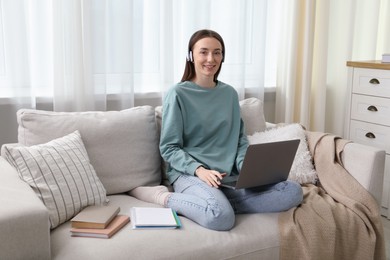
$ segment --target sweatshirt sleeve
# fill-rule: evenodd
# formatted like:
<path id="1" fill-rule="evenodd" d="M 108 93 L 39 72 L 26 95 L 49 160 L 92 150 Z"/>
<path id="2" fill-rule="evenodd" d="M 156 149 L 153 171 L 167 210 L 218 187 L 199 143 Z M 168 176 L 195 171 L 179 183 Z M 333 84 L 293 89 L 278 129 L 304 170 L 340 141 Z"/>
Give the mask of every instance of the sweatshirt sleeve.
<path id="1" fill-rule="evenodd" d="M 249 143 L 246 135 L 245 132 L 244 124 L 242 119 L 240 119 L 240 133 L 238 145 L 236 160 L 236 167 L 239 171 L 240 173 L 242 166 L 243 162 L 247 149 Z"/>
<path id="2" fill-rule="evenodd" d="M 169 165 L 169 166 L 177 171 L 189 174 L 194 175 L 197 168 L 202 165 L 187 153 L 183 148 L 183 120 L 180 106 L 176 96 L 173 91 L 166 96 L 164 103 L 162 121 L 162 127 L 160 143 L 160 151 L 163 158 Z"/>

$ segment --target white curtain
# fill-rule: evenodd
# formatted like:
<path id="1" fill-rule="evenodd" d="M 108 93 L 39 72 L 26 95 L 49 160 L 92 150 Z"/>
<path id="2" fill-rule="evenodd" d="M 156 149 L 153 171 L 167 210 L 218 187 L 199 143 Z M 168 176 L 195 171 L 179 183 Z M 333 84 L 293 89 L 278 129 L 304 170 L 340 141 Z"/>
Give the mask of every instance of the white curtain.
<path id="1" fill-rule="evenodd" d="M 390 0 L 348 0 L 342 1 L 334 0 L 326 1 L 304 0 L 293 0 L 287 2 L 280 11 L 281 27 L 278 66 L 276 106 L 276 122 L 298 122 L 304 125 L 308 130 L 332 132 L 339 135 L 343 134 L 347 79 L 347 73 L 346 60 L 370 60 L 381 59 L 381 55 L 390 51 Z"/>
<path id="2" fill-rule="evenodd" d="M 246 89 L 259 98 L 263 98 L 264 87 L 275 72 L 264 61 L 272 59 L 265 49 L 273 46 L 265 39 L 270 25 L 266 23 L 271 17 L 267 0 L 185 0 L 47 0 L 34 1 L 24 0 L 0 0 L 0 99 L 14 103 L 18 106 L 36 108 L 38 99 L 52 104 L 52 109 L 56 111 L 73 111 L 123 109 L 134 106 L 138 98 L 161 97 L 168 88 L 180 80 L 183 72 L 188 41 L 193 32 L 199 29 L 210 28 L 220 33 L 225 40 L 226 50 L 226 59 L 219 79 L 234 86 L 243 100 Z M 115 105 L 107 105 L 111 100 Z"/>

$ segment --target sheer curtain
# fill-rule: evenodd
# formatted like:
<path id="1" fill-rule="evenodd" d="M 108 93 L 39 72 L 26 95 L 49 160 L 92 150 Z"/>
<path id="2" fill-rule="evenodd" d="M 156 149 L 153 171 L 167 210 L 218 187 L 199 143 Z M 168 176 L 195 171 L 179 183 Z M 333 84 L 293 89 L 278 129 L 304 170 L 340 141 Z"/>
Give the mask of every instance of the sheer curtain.
<path id="1" fill-rule="evenodd" d="M 308 130 L 332 132 L 339 135 L 343 134 L 347 73 L 346 60 L 370 60 L 381 59 L 381 55 L 390 51 L 390 22 L 388 14 L 390 10 L 390 0 L 368 0 L 356 1 L 352 0 L 340 1 L 335 0 L 325 1 L 306 0 L 302 1 L 295 0 L 287 2 L 280 11 L 281 27 L 278 66 L 276 103 L 276 122 L 298 122 L 304 125 Z"/>
<path id="2" fill-rule="evenodd" d="M 271 66 L 266 66 L 267 53 L 265 49 L 273 46 L 266 39 L 270 18 L 268 1 L 210 0 L 73 0 L 10 1 L 0 0 L 0 99 L 14 103 L 18 106 L 36 108 L 39 98 L 52 103 L 52 109 L 56 111 L 73 111 L 122 109 L 134 106 L 137 98 L 162 97 L 164 92 L 181 78 L 184 68 L 188 40 L 192 33 L 198 29 L 209 28 L 219 32 L 225 40 L 226 58 L 219 79 L 234 86 L 242 99 L 247 88 L 255 96 L 262 98 L 264 86 L 271 76 L 265 76 L 274 73 Z M 110 101 L 114 101 L 115 106 L 107 106 Z"/>

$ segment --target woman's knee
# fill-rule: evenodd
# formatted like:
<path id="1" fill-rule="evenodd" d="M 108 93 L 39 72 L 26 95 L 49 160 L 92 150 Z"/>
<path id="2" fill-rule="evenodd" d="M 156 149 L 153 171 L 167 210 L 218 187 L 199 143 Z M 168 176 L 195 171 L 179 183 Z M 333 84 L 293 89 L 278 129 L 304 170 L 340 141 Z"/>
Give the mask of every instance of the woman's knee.
<path id="1" fill-rule="evenodd" d="M 298 206 L 302 202 L 303 198 L 303 192 L 302 188 L 300 184 L 294 181 L 287 181 L 285 182 L 286 184 L 285 191 L 287 196 L 286 201 L 289 205 L 285 205 L 289 208 L 287 209 Z"/>
<path id="2" fill-rule="evenodd" d="M 205 219 L 203 221 L 202 226 L 203 226 L 209 229 L 220 231 L 227 231 L 233 228 L 235 221 L 235 215 L 234 210 L 230 207 L 216 207 L 210 206 L 210 208 L 206 213 Z"/>

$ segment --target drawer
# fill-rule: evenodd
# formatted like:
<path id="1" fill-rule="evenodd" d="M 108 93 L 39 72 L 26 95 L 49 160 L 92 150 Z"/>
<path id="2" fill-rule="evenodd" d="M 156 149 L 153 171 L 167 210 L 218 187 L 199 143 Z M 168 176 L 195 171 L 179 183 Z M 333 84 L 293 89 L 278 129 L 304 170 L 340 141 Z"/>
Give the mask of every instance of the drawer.
<path id="1" fill-rule="evenodd" d="M 353 140 L 354 142 L 376 147 L 382 149 L 386 151 L 386 153 L 390 154 L 390 127 L 373 124 L 359 121 L 355 120 L 351 120 L 350 123 L 349 139 Z"/>
<path id="2" fill-rule="evenodd" d="M 353 75 L 353 93 L 363 94 L 377 96 L 386 97 L 390 97 L 390 70 L 370 69 L 355 68 Z"/>
<path id="3" fill-rule="evenodd" d="M 353 94 L 351 104 L 351 118 L 357 120 L 369 122 L 383 125 L 390 126 L 390 99 L 363 95 Z"/>

